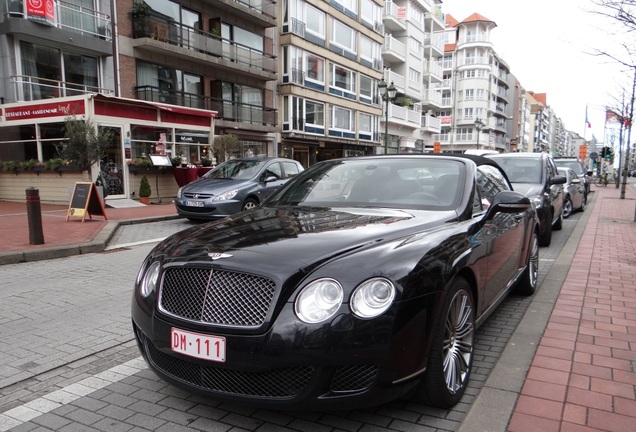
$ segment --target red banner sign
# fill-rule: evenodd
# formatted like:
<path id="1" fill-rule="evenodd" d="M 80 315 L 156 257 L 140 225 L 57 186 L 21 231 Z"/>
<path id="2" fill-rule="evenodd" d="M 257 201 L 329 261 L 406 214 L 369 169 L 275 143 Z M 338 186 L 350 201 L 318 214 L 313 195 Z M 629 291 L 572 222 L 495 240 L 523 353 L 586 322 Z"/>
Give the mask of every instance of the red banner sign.
<path id="1" fill-rule="evenodd" d="M 55 25 L 55 5 L 53 0 L 27 0 L 27 16 L 29 20 L 37 22 L 43 24 L 51 25 Z"/>

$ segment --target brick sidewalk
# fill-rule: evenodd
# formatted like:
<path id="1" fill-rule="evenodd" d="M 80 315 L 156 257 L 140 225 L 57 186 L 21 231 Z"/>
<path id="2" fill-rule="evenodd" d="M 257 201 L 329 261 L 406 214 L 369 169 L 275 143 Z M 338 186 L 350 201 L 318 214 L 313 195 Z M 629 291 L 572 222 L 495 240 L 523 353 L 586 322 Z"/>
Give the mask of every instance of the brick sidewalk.
<path id="1" fill-rule="evenodd" d="M 52 247 L 82 244 L 92 241 L 107 225 L 111 221 L 118 221 L 177 216 L 175 207 L 173 203 L 147 205 L 140 207 L 118 208 L 105 208 L 107 221 L 102 215 L 95 215 L 92 219 L 87 216 L 84 222 L 79 218 L 72 218 L 67 221 L 66 217 L 68 206 L 41 204 L 42 233 L 44 238 L 44 244 L 36 245 L 30 245 L 30 229 L 27 214 L 27 206 L 25 202 L 18 202 L 0 201 L 0 253 L 42 249 Z"/>
<path id="2" fill-rule="evenodd" d="M 619 199 L 620 190 L 612 187 L 594 189 L 596 202 L 564 283 L 536 352 L 509 425 L 509 432 L 543 431 L 603 431 L 624 432 L 636 430 L 636 252 L 635 193 L 628 184 L 626 199 Z"/>

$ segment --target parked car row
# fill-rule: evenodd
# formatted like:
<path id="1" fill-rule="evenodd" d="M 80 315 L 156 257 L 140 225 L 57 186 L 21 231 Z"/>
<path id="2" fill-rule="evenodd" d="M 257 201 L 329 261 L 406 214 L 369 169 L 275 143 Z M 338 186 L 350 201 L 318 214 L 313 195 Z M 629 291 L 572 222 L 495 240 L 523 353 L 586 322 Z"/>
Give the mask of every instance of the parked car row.
<path id="1" fill-rule="evenodd" d="M 137 276 L 132 304 L 133 331 L 141 353 L 156 375 L 177 386 L 219 400 L 278 409 L 338 409 L 378 405 L 403 396 L 446 409 L 460 402 L 471 376 L 476 330 L 510 291 L 532 296 L 538 285 L 539 247 L 551 244 L 552 230 L 561 230 L 563 219 L 587 206 L 587 172 L 567 159 L 556 161 L 546 153 L 446 154 L 365 156 L 324 161 L 305 169 L 296 161 L 279 158 L 231 159 L 180 190 L 176 203 L 178 213 L 193 220 L 214 220 L 176 234 L 158 244 L 147 256 Z"/>
<path id="2" fill-rule="evenodd" d="M 241 161 L 233 162 L 237 171 L 222 166 L 197 184 L 182 188 L 178 205 L 186 210 L 201 207 L 187 202 L 219 202 L 223 193 L 238 212 L 180 232 L 159 243 L 147 256 L 137 276 L 132 303 L 133 331 L 143 357 L 158 376 L 177 386 L 218 400 L 279 409 L 338 409 L 378 405 L 407 395 L 416 401 L 447 408 L 457 404 L 466 390 L 473 366 L 475 332 L 510 291 L 532 296 L 537 287 L 540 236 L 545 244 L 547 226 L 561 224 L 562 190 L 547 202 L 539 198 L 565 182 L 552 163 L 542 158 L 517 159 L 534 172 L 532 179 L 515 178 L 504 160 L 466 155 L 414 154 L 347 158 L 324 161 L 286 177 L 287 167 L 280 166 L 284 182 L 257 206 L 245 206 L 249 193 L 241 194 L 237 181 L 267 185 L 276 178 L 258 164 L 250 175 L 240 173 Z M 228 183 L 218 194 L 203 190 L 203 182 Z M 524 193 L 515 189 L 525 184 L 536 192 Z M 186 214 L 196 219 L 206 212 Z"/>

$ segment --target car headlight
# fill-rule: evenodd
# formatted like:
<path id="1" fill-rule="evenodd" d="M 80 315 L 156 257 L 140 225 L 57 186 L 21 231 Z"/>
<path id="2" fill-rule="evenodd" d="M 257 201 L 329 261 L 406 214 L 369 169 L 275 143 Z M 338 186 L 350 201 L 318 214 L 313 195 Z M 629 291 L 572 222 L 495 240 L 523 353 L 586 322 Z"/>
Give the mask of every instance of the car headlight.
<path id="1" fill-rule="evenodd" d="M 541 196 L 531 196 L 530 199 L 532 204 L 535 209 L 541 208 L 543 204 L 543 200 Z"/>
<path id="2" fill-rule="evenodd" d="M 238 191 L 238 189 L 236 189 L 219 195 L 213 198 L 213 201 L 222 201 L 229 200 L 233 198 L 237 195 Z"/>
<path id="3" fill-rule="evenodd" d="M 343 297 L 343 288 L 335 279 L 320 279 L 312 282 L 303 289 L 295 302 L 295 310 L 297 315 L 303 322 L 310 323 L 318 323 L 326 320 L 332 317 L 341 305 Z"/>
<path id="4" fill-rule="evenodd" d="M 178 198 L 182 198 L 183 187 L 180 187 L 178 190 L 176 197 Z"/>
<path id="5" fill-rule="evenodd" d="M 161 267 L 159 261 L 153 261 L 148 267 L 144 274 L 140 284 L 140 294 L 146 299 L 157 287 L 160 270 Z"/>
<path id="6" fill-rule="evenodd" d="M 351 298 L 350 306 L 354 314 L 361 318 L 372 318 L 380 315 L 386 311 L 390 306 L 395 296 L 395 289 L 393 285 L 389 280 L 382 278 L 374 278 L 366 281 L 361 284 L 355 289 Z"/>

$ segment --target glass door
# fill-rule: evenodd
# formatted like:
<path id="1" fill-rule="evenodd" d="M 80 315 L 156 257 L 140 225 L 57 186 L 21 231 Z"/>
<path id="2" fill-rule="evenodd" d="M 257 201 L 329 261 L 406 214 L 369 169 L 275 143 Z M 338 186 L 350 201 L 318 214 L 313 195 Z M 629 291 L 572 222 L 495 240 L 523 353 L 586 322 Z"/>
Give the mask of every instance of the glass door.
<path id="1" fill-rule="evenodd" d="M 110 138 L 109 143 L 106 149 L 104 157 L 100 161 L 100 177 L 101 175 L 105 193 L 108 197 L 115 198 L 125 198 L 124 171 L 124 161 L 122 147 L 122 132 L 121 127 L 99 126 L 99 132 L 108 134 Z"/>

